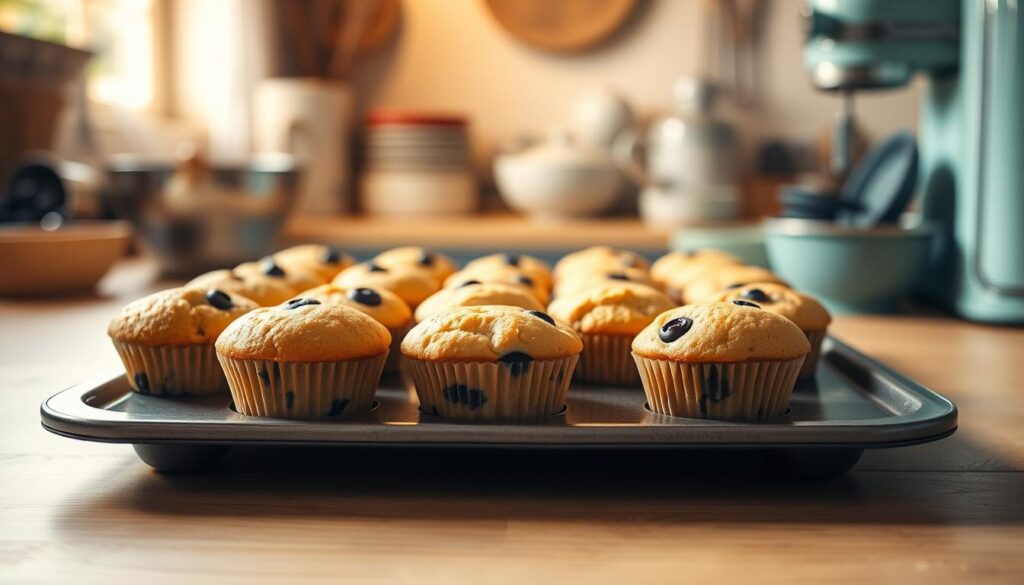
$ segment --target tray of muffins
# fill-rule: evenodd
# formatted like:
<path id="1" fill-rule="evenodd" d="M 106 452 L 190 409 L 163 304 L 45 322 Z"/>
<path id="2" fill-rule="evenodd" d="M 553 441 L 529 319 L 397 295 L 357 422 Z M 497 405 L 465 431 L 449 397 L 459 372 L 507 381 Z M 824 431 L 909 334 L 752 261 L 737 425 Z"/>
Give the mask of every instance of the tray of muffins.
<path id="1" fill-rule="evenodd" d="M 817 299 L 789 287 L 773 273 L 719 251 L 671 252 L 652 263 L 637 253 L 598 245 L 563 256 L 554 265 L 525 254 L 497 253 L 478 258 L 461 267 L 443 253 L 411 246 L 388 250 L 362 263 L 332 246 L 302 245 L 229 269 L 202 274 L 186 284 L 133 301 L 112 318 L 107 331 L 125 367 L 52 395 L 41 407 L 42 425 L 52 432 L 81 440 L 132 443 L 143 461 L 162 471 L 207 469 L 232 446 L 248 444 L 468 448 L 653 449 L 725 448 L 770 450 L 795 474 L 824 477 L 851 469 L 865 449 L 909 445 L 941 439 L 956 431 L 957 409 L 951 402 L 827 335 L 831 315 Z"/>

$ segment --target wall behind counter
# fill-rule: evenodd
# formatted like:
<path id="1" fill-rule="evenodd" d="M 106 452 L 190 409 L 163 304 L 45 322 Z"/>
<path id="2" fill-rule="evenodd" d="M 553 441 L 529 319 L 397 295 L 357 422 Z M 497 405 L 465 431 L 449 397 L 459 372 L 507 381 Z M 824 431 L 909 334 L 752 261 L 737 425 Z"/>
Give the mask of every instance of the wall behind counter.
<path id="1" fill-rule="evenodd" d="M 480 0 L 403 0 L 403 20 L 396 44 L 360 63 L 356 81 L 363 110 L 371 103 L 377 106 L 464 111 L 472 117 L 476 159 L 483 165 L 496 144 L 524 133 L 541 133 L 550 125 L 564 124 L 574 100 L 585 88 L 607 86 L 619 90 L 645 115 L 668 108 L 672 80 L 701 72 L 700 52 L 706 28 L 701 21 L 701 0 L 643 0 L 634 18 L 608 42 L 590 52 L 567 56 L 541 52 L 521 43 L 501 29 Z M 800 0 L 766 0 L 767 8 L 758 60 L 760 88 L 756 106 L 748 111 L 732 113 L 744 127 L 748 145 L 764 137 L 784 137 L 815 141 L 840 107 L 839 97 L 818 93 L 811 87 L 802 66 Z M 898 129 L 917 129 L 919 87 L 917 83 L 906 89 L 863 96 L 856 99 L 859 119 L 870 137 L 876 138 Z"/>

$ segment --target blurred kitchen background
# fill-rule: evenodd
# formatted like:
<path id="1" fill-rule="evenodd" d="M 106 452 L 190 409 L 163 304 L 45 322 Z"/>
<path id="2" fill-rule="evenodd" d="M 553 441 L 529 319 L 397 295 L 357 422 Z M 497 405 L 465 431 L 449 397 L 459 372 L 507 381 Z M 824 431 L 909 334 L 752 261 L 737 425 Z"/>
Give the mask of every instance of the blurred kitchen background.
<path id="1" fill-rule="evenodd" d="M 755 175 L 758 148 L 781 140 L 803 160 L 793 161 L 811 170 L 842 101 L 836 96 L 815 91 L 801 65 L 805 23 L 800 14 L 801 0 L 719 2 L 699 0 L 584 1 L 557 3 L 403 0 L 267 1 L 131 0 L 1 0 L 0 30 L 93 50 L 85 75 L 96 151 L 87 156 L 132 153 L 163 158 L 186 145 L 200 146 L 212 157 L 242 157 L 276 141 L 262 136 L 258 99 L 270 80 L 320 78 L 324 93 L 339 93 L 339 140 L 353 144 L 366 135 L 366 114 L 381 108 L 459 115 L 469 126 L 474 167 L 488 190 L 493 156 L 503 148 L 548 135 L 550 128 L 571 128 L 584 100 L 612 96 L 627 103 L 639 122 L 674 111 L 673 86 L 679 79 L 700 78 L 717 84 L 716 113 L 735 127 L 742 149 L 743 179 Z M 870 94 L 858 99 L 858 123 L 867 140 L 917 126 L 917 87 L 911 86 L 893 94 Z M 504 9 L 528 31 L 530 26 L 550 36 L 580 34 L 583 40 L 553 49 L 519 36 L 498 19 Z M 82 156 L 76 112 L 68 112 L 52 147 L 60 154 Z M 590 22 L 574 22 L 575 13 L 601 12 Z M 349 191 L 339 198 L 356 200 Z"/>
<path id="2" fill-rule="evenodd" d="M 524 249 L 551 257 L 572 248 L 601 243 L 637 249 L 653 256 L 670 248 L 718 247 L 767 265 L 762 218 L 780 216 L 823 224 L 847 214 L 847 224 L 888 233 L 864 259 L 842 259 L 876 265 L 893 239 L 924 239 L 907 221 L 922 207 L 909 196 L 919 190 L 916 138 L 927 101 L 927 74 L 948 75 L 973 37 L 956 27 L 971 25 L 971 2 L 809 2 L 789 0 L 0 0 L 0 222 L 87 228 L 90 220 L 125 220 L 136 237 L 134 250 L 157 260 L 163 272 L 185 276 L 260 256 L 286 244 L 307 241 L 333 242 L 363 256 L 405 242 L 434 246 L 462 258 L 496 249 Z M 892 74 L 891 63 L 872 69 L 827 58 L 838 43 L 905 34 L 934 60 L 910 58 L 907 71 L 885 80 L 870 75 Z M 885 175 L 885 215 L 850 219 L 870 204 L 851 201 L 844 186 L 864 154 L 883 147 Z M 893 271 L 905 273 L 902 290 L 926 264 L 930 239 Z M 994 265 L 1024 282 L 1020 247 Z M 1019 27 L 1016 3 L 999 0 L 977 10 L 1010 10 Z M 1011 60 L 1012 82 L 1019 92 L 1022 76 Z M 779 229 L 788 236 L 806 235 L 804 227 Z M 1012 225 L 1024 207 L 1011 204 Z"/>

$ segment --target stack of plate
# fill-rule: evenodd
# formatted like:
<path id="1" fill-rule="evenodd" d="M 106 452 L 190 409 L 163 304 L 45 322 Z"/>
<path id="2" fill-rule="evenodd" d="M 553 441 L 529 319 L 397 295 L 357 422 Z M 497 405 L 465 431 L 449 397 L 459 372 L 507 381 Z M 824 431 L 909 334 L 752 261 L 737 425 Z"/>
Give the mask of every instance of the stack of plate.
<path id="1" fill-rule="evenodd" d="M 360 187 L 362 208 L 369 213 L 383 215 L 441 215 L 473 212 L 477 205 L 477 188 L 471 160 L 466 118 L 456 116 L 387 111 L 371 113 L 366 120 L 365 170 Z"/>

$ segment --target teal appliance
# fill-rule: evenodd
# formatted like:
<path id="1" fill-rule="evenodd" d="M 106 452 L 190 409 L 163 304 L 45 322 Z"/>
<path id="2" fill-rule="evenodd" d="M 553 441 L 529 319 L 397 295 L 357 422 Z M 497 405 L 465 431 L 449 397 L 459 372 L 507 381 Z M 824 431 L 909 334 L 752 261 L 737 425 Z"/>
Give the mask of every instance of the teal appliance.
<path id="1" fill-rule="evenodd" d="M 854 93 L 906 86 L 916 73 L 926 76 L 919 135 L 920 171 L 917 206 L 925 220 L 939 227 L 940 232 L 917 292 L 938 301 L 968 319 L 994 323 L 1024 323 L 1024 0 L 808 0 L 804 7 L 808 23 L 804 62 L 816 87 L 845 94 L 845 112 L 840 117 L 833 166 L 842 169 L 848 162 L 849 131 Z"/>

